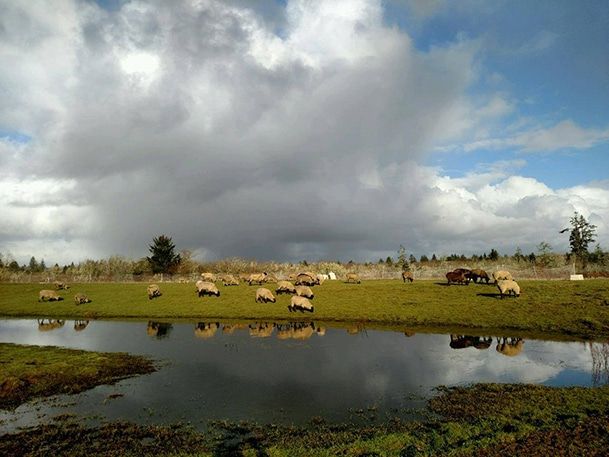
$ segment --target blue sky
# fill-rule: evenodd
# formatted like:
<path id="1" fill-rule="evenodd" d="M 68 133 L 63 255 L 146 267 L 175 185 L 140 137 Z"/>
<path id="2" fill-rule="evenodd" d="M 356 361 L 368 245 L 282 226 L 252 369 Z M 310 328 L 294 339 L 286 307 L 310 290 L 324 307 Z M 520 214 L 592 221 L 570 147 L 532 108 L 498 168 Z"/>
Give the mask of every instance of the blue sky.
<path id="1" fill-rule="evenodd" d="M 558 233 L 576 210 L 598 226 L 598 243 L 609 250 L 609 5 L 608 1 L 361 0 L 228 0 L 188 1 L 63 0 L 55 3 L 0 0 L 0 205 L 0 252 L 25 262 L 33 255 L 52 263 L 119 254 L 141 258 L 153 236 L 165 233 L 203 260 L 233 256 L 283 260 L 322 259 L 367 260 L 394 255 L 401 244 L 416 255 L 464 253 L 531 251 L 543 240 L 559 251 L 568 250 L 568 238 Z"/>

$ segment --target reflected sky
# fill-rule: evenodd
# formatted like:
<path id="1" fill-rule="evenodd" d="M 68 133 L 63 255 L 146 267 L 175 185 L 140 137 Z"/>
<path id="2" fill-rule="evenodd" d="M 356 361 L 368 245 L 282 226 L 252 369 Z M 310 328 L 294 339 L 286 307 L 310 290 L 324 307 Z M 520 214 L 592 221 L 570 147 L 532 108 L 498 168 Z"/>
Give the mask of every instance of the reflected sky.
<path id="1" fill-rule="evenodd" d="M 81 394 L 62 398 L 73 405 L 54 406 L 48 401 L 38 405 L 23 405 L 14 413 L 0 413 L 0 428 L 12 428 L 30 423 L 41 414 L 53 415 L 68 412 L 97 415 L 105 419 L 126 419 L 140 422 L 169 423 L 182 420 L 201 427 L 210 419 L 256 420 L 263 422 L 303 423 L 317 415 L 332 421 L 349 420 L 356 410 L 371 408 L 378 418 L 414 407 L 422 406 L 437 385 L 462 385 L 475 382 L 522 382 L 552 385 L 588 385 L 603 378 L 592 369 L 603 364 L 593 363 L 592 348 L 596 358 L 604 357 L 603 345 L 525 340 L 514 337 L 472 337 L 464 335 L 419 334 L 372 330 L 360 325 L 347 329 L 330 327 L 326 324 L 254 322 L 226 325 L 216 321 L 184 323 L 158 322 L 65 321 L 60 325 L 44 320 L 42 329 L 38 320 L 0 320 L 0 342 L 59 346 L 90 350 L 126 352 L 150 356 L 161 363 L 156 373 L 125 380 L 113 386 L 101 386 Z M 117 398 L 108 399 L 109 394 L 123 394 Z"/>

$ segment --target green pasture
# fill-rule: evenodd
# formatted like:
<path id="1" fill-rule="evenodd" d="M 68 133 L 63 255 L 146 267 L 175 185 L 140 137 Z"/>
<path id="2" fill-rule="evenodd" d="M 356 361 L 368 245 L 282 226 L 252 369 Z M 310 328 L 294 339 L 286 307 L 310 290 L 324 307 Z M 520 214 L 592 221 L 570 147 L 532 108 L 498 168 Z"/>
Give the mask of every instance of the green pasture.
<path id="1" fill-rule="evenodd" d="M 314 287 L 314 313 L 290 313 L 287 308 L 291 296 L 281 294 L 276 303 L 255 303 L 255 292 L 258 286 L 243 284 L 239 286 L 224 287 L 218 282 L 221 297 L 198 297 L 193 283 L 159 283 L 163 296 L 148 300 L 146 290 L 148 283 L 94 283 L 72 284 L 70 290 L 57 291 L 65 300 L 57 302 L 38 302 L 38 292 L 50 285 L 14 283 L 0 283 L 0 317 L 32 317 L 105 319 L 118 318 L 213 320 L 264 320 L 309 319 L 349 323 L 366 323 L 372 326 L 451 328 L 472 328 L 530 332 L 588 338 L 609 336 L 609 280 L 603 279 L 582 281 L 519 281 L 522 291 L 521 297 L 500 299 L 497 288 L 492 285 L 478 284 L 446 286 L 445 281 L 424 280 L 406 283 L 396 280 L 378 280 L 364 281 L 360 284 L 347 284 L 340 281 L 326 281 L 323 285 Z M 82 291 L 92 299 L 92 303 L 80 305 L 74 304 L 73 295 Z M 263 285 L 274 291 L 275 284 Z"/>

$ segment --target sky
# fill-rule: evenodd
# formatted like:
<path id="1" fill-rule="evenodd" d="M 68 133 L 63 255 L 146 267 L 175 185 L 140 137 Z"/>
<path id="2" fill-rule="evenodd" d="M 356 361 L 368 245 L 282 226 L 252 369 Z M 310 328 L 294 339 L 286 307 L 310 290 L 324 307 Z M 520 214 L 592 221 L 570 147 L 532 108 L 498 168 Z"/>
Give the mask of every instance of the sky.
<path id="1" fill-rule="evenodd" d="M 178 249 L 190 249 L 199 260 L 239 257 L 285 261 L 332 259 L 365 261 L 396 254 L 400 244 L 415 255 L 466 253 L 533 251 L 544 240 L 557 252 L 568 251 L 568 233 L 559 234 L 576 210 L 597 227 L 597 243 L 609 249 L 609 7 L 606 1 L 360 0 L 250 0 L 102 1 L 68 0 L 19 2 L 0 0 L 0 253 L 25 263 L 32 257 L 59 264 L 117 255 L 138 258 L 146 255 L 153 236 L 170 235 Z"/>

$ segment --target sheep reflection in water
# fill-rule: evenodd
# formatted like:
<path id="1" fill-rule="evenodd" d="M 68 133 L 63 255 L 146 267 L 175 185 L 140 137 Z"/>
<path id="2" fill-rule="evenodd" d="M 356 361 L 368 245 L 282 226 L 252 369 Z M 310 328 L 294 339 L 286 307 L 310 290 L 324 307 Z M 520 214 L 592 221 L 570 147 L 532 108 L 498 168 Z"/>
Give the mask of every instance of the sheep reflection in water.
<path id="1" fill-rule="evenodd" d="M 473 347 L 480 350 L 488 349 L 492 343 L 492 337 L 486 337 L 463 335 L 459 335 L 451 334 L 449 346 L 453 349 L 465 349 L 463 348 Z"/>
<path id="2" fill-rule="evenodd" d="M 325 327 L 316 327 L 313 322 L 288 322 L 290 323 L 276 324 L 277 330 L 277 338 L 283 340 L 287 339 L 306 340 L 310 338 L 313 334 L 317 334 L 321 336 L 325 335 L 326 330 Z"/>
<path id="3" fill-rule="evenodd" d="M 51 319 L 47 319 L 43 318 L 44 319 L 39 319 L 37 320 L 38 324 L 38 330 L 41 331 L 49 331 L 54 330 L 60 328 L 64 326 L 65 322 L 64 320 Z M 49 322 L 45 322 L 45 320 L 47 321 Z"/>
<path id="4" fill-rule="evenodd" d="M 497 338 L 496 351 L 504 355 L 512 357 L 520 354 L 523 349 L 524 341 L 522 338 L 508 337 L 501 338 Z"/>
<path id="5" fill-rule="evenodd" d="M 249 325 L 249 333 L 251 337 L 260 338 L 266 338 L 271 336 L 276 324 L 272 323 L 257 323 Z"/>
<path id="6" fill-rule="evenodd" d="M 235 330 L 239 330 L 248 328 L 248 324 L 223 324 L 222 327 L 222 332 L 229 335 L 234 334 Z"/>
<path id="7" fill-rule="evenodd" d="M 220 323 L 217 322 L 213 323 L 198 322 L 195 328 L 194 333 L 197 338 L 206 339 L 212 338 L 220 327 Z"/>
<path id="8" fill-rule="evenodd" d="M 149 321 L 147 325 L 147 335 L 160 339 L 168 336 L 170 332 L 173 327 L 171 323 L 166 323 L 153 321 Z"/>
<path id="9" fill-rule="evenodd" d="M 89 320 L 75 320 L 74 323 L 74 327 L 73 327 L 75 331 L 83 331 L 89 324 Z"/>

